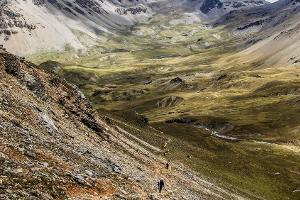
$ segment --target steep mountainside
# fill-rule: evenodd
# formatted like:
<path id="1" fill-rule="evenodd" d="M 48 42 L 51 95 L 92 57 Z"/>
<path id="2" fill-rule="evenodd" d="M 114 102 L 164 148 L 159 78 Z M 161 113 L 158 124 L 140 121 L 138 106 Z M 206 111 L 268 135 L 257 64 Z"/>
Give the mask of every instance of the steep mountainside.
<path id="1" fill-rule="evenodd" d="M 216 25 L 226 25 L 231 30 L 233 35 L 244 38 L 248 41 L 247 46 L 250 47 L 237 56 L 244 58 L 254 60 L 257 62 L 263 62 L 265 67 L 295 66 L 300 63 L 299 37 L 300 25 L 299 20 L 300 2 L 297 0 L 280 0 L 278 2 L 257 8 L 248 10 L 231 12 L 223 18 L 217 21 Z"/>
<path id="2" fill-rule="evenodd" d="M 5 44 L 7 49 L 20 55 L 29 54 L 45 50 L 63 50 L 67 44 L 76 49 L 83 48 L 97 37 L 100 32 L 111 32 L 123 30 L 136 22 L 145 19 L 151 15 L 151 10 L 141 4 L 122 7 L 110 1 L 90 0 L 86 1 L 76 0 L 65 0 L 59 1 L 53 0 L 49 1 L 43 0 L 18 0 L 14 1 L 1 1 L 0 16 L 0 42 Z M 85 40 L 80 40 L 80 36 L 85 37 Z"/>
<path id="3" fill-rule="evenodd" d="M 222 18 L 218 19 L 215 23 L 215 25 L 225 25 L 233 29 L 240 30 L 240 31 L 249 29 L 253 26 L 268 28 L 273 27 L 283 22 L 299 12 L 299 0 L 280 0 L 272 4 L 266 4 L 262 6 L 240 10 L 236 10 L 231 12 L 227 14 Z"/>
<path id="4" fill-rule="evenodd" d="M 237 10 L 250 9 L 248 8 L 256 7 L 254 8 L 261 6 L 270 4 L 267 1 L 263 0 L 246 0 L 242 1 L 238 0 L 206 0 L 201 4 L 200 11 L 201 11 L 205 14 L 208 19 L 213 20 L 222 16 L 232 11 Z"/>
<path id="5" fill-rule="evenodd" d="M 161 156 L 162 150 L 141 141 L 122 129 L 100 118 L 91 105 L 80 92 L 73 86 L 60 79 L 55 75 L 38 69 L 31 63 L 0 50 L 0 171 L 0 198 L 9 199 L 97 199 L 105 198 L 116 199 L 199 199 L 203 198 L 210 199 L 225 199 L 238 197 L 197 176 L 194 172 L 188 170 L 175 163 L 171 163 L 172 169 L 166 169 L 166 160 Z M 157 193 L 157 182 L 160 178 L 165 180 L 165 189 L 161 195 Z"/>

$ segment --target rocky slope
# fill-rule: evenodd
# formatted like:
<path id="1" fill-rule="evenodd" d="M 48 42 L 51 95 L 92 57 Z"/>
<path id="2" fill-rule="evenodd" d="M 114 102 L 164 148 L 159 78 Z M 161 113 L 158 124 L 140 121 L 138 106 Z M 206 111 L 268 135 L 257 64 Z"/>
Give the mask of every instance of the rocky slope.
<path id="1" fill-rule="evenodd" d="M 266 4 L 258 7 L 241 10 L 236 10 L 226 14 L 223 18 L 217 19 L 215 25 L 226 25 L 233 29 L 235 29 L 238 31 L 244 31 L 251 30 L 251 28 L 255 26 L 260 27 L 256 30 L 261 30 L 260 28 L 264 28 L 264 29 L 276 26 L 284 22 L 299 12 L 299 0 L 280 0 L 272 4 Z"/>
<path id="2" fill-rule="evenodd" d="M 264 63 L 263 67 L 270 67 L 295 66 L 299 65 L 300 54 L 299 41 L 300 34 L 299 33 L 299 20 L 300 2 L 297 0 L 281 0 L 275 3 L 263 6 L 258 8 L 241 11 L 235 11 L 228 14 L 223 18 L 217 21 L 215 25 L 226 25 L 232 32 L 233 36 L 245 38 L 248 48 L 238 55 L 244 59 L 248 59 L 257 62 Z"/>
<path id="3" fill-rule="evenodd" d="M 85 97 L 73 86 L 60 79 L 53 73 L 47 73 L 21 58 L 16 57 L 2 50 L 0 54 L 0 172 L 0 199 L 100 199 L 105 198 L 118 199 L 218 199 L 241 198 L 200 177 L 195 173 L 175 163 L 171 163 L 172 169 L 165 169 L 166 161 L 161 155 L 161 150 L 141 141 L 122 129 L 110 123 L 110 120 L 99 117 Z M 165 179 L 166 187 L 162 194 L 157 194 L 157 183 L 158 179 Z"/>
<path id="4" fill-rule="evenodd" d="M 121 6 L 113 1 L 106 1 L 94 0 L 84 1 L 78 0 L 74 1 L 68 0 L 59 1 L 53 0 L 46 1 L 46 0 L 18 0 L 14 1 L 1 1 L 0 16 L 0 43 L 5 44 L 7 49 L 20 55 L 35 53 L 45 50 L 63 50 L 67 44 L 76 49 L 84 49 L 91 41 L 95 40 L 100 32 L 111 32 L 123 30 L 136 22 L 145 19 L 151 15 L 151 11 L 145 6 L 141 4 L 125 4 L 129 6 Z M 85 41 L 80 40 L 79 36 L 86 36 Z"/>
<path id="5" fill-rule="evenodd" d="M 200 11 L 206 15 L 206 19 L 207 18 L 211 20 L 214 20 L 232 11 L 237 10 L 242 10 L 251 8 L 255 7 L 255 9 L 258 7 L 269 4 L 267 1 L 263 0 L 248 0 L 244 1 L 234 0 L 204 0 L 200 7 Z"/>

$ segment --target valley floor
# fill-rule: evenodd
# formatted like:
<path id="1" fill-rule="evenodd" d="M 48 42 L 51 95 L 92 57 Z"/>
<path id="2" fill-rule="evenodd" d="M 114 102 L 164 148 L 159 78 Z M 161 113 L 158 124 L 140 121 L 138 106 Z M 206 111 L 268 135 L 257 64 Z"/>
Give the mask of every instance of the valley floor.
<path id="1" fill-rule="evenodd" d="M 59 75 L 78 85 L 99 111 L 104 114 L 116 125 L 154 146 L 163 150 L 162 154 L 173 162 L 182 163 L 203 174 L 210 177 L 229 190 L 251 199 L 300 199 L 300 144 L 299 139 L 300 123 L 300 83 L 299 79 L 300 69 L 295 66 L 266 67 L 262 61 L 253 60 L 250 56 L 239 54 L 245 47 L 244 38 L 234 37 L 223 27 L 215 28 L 199 23 L 189 23 L 182 17 L 173 12 L 172 20 L 167 16 L 156 16 L 148 22 L 136 26 L 129 32 L 121 36 L 102 35 L 97 43 L 86 52 L 74 52 L 71 48 L 62 53 L 51 52 L 29 57 L 31 61 L 38 64 L 48 60 L 54 60 L 64 64 Z"/>

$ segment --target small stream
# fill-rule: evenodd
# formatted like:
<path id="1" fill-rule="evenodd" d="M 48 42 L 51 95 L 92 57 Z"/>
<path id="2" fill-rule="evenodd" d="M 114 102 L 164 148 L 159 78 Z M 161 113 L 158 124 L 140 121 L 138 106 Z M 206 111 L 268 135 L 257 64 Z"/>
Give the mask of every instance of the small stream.
<path id="1" fill-rule="evenodd" d="M 222 139 L 234 141 L 236 141 L 241 140 L 235 137 L 223 135 L 220 133 L 223 131 L 219 131 L 213 130 L 205 126 L 201 125 L 196 125 L 198 126 L 194 126 L 196 127 L 204 130 L 209 132 L 212 136 Z"/>

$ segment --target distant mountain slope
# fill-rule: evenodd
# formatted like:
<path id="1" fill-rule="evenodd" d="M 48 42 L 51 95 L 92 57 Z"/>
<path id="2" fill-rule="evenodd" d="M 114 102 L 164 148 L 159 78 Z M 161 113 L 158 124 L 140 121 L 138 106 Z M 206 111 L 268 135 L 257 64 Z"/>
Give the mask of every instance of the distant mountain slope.
<path id="1" fill-rule="evenodd" d="M 260 62 L 264 63 L 263 66 L 268 67 L 275 67 L 300 66 L 300 24 L 299 20 L 300 16 L 300 12 L 298 14 L 290 18 L 283 23 L 279 26 L 266 30 L 264 34 L 267 34 L 267 37 L 261 36 L 262 39 L 254 45 L 248 48 L 248 49 L 242 52 Z"/>
<path id="2" fill-rule="evenodd" d="M 233 35 L 240 37 L 244 37 L 248 44 L 249 48 L 242 52 L 241 55 L 246 55 L 246 57 L 261 63 L 264 63 L 263 66 L 273 67 L 278 66 L 294 66 L 300 64 L 300 25 L 299 21 L 300 15 L 300 1 L 296 0 L 280 0 L 278 2 L 260 7 L 241 11 L 235 11 L 228 14 L 221 19 L 217 21 L 216 25 L 225 25 L 228 29 L 232 31 Z"/>
<path id="3" fill-rule="evenodd" d="M 200 11 L 205 14 L 207 18 L 213 20 L 222 16 L 234 10 L 248 9 L 253 7 L 257 7 L 269 4 L 267 1 L 263 0 L 246 0 L 242 1 L 238 0 L 204 0 L 200 7 Z"/>
<path id="4" fill-rule="evenodd" d="M 0 43 L 4 43 L 7 49 L 20 55 L 33 53 L 45 50 L 62 50 L 68 44 L 77 49 L 85 47 L 78 39 L 77 35 L 81 33 L 85 34 L 94 39 L 99 32 L 111 32 L 125 30 L 128 26 L 133 25 L 135 22 L 144 20 L 152 14 L 150 9 L 141 4 L 135 4 L 131 7 L 125 6 L 123 8 L 111 1 L 91 0 L 84 1 L 80 0 L 63 0 L 59 1 L 53 0 L 17 0 L 13 1 L 2 1 L 0 12 Z"/>
<path id="5" fill-rule="evenodd" d="M 137 0 L 133 1 L 129 0 L 109 0 L 109 1 L 95 0 L 18 0 L 12 1 L 2 1 L 0 9 L 0 43 L 4 45 L 9 51 L 21 55 L 27 55 L 39 52 L 57 50 L 63 50 L 68 46 L 78 49 L 84 49 L 95 41 L 101 32 L 115 33 L 127 30 L 131 26 L 138 22 L 144 21 L 157 12 L 160 12 L 167 15 L 171 12 L 176 10 L 180 14 L 187 12 L 194 12 L 206 19 L 216 19 L 233 10 L 234 10 L 267 4 L 264 0 L 249 0 L 241 2 L 233 0 L 216 1 L 200 0 Z"/>
<path id="6" fill-rule="evenodd" d="M 275 3 L 271 4 L 267 4 L 253 8 L 250 8 L 242 10 L 235 10 L 228 13 L 223 17 L 215 21 L 216 25 L 224 25 L 228 26 L 232 28 L 237 28 L 241 30 L 251 27 L 251 22 L 254 25 L 260 21 L 259 25 L 262 25 L 266 27 L 273 27 L 282 22 L 283 22 L 291 16 L 299 12 L 299 4 L 298 0 L 280 0 Z"/>

